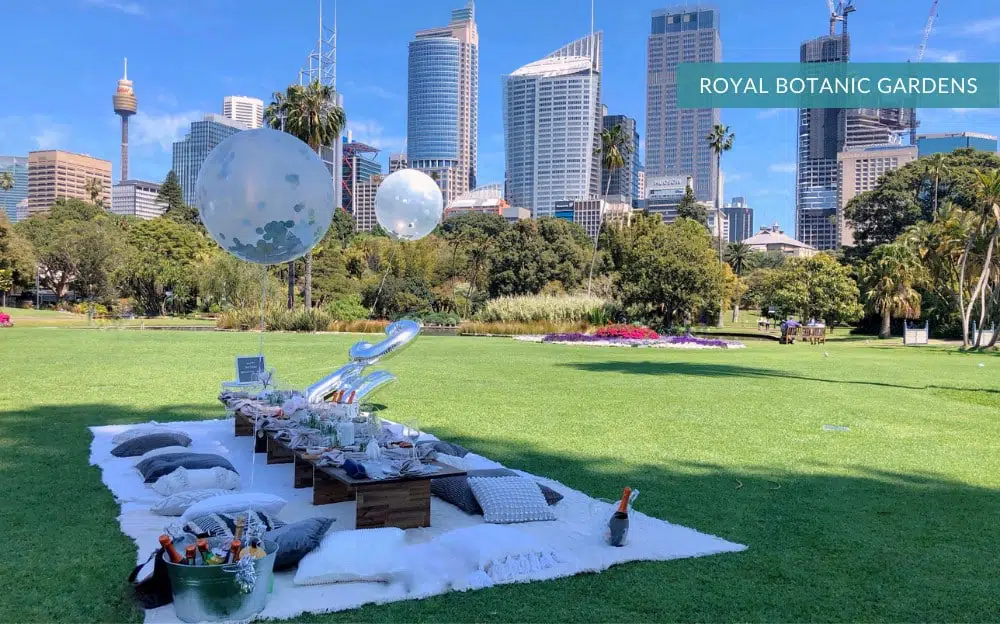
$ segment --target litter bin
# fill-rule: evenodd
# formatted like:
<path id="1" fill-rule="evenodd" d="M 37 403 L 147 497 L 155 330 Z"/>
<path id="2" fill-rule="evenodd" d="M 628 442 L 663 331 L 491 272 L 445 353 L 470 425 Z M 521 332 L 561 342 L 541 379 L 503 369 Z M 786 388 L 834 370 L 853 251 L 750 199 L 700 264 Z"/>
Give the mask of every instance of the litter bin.
<path id="1" fill-rule="evenodd" d="M 243 594 L 236 580 L 236 565 L 194 566 L 172 563 L 165 552 L 163 556 L 166 560 L 172 589 L 174 606 L 177 617 L 186 622 L 245 620 L 264 609 L 272 586 L 273 567 L 278 547 L 274 541 L 263 541 L 263 547 L 268 556 L 255 561 L 256 581 L 251 592 Z M 209 543 L 213 549 L 229 544 L 224 538 L 210 538 Z M 187 543 L 174 543 L 182 553 Z"/>

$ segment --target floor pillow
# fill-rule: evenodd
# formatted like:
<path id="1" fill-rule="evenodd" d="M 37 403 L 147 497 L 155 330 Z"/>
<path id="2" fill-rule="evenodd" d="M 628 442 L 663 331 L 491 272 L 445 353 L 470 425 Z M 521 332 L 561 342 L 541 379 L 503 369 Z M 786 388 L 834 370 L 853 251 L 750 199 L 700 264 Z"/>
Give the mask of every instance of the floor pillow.
<path id="1" fill-rule="evenodd" d="M 343 582 L 383 582 L 391 580 L 398 566 L 398 554 L 405 546 L 404 532 L 397 527 L 339 531 L 327 534 L 317 548 L 301 559 L 294 580 L 296 585 L 310 585 Z"/>
<path id="2" fill-rule="evenodd" d="M 247 510 L 262 511 L 276 516 L 287 503 L 285 499 L 279 496 L 267 493 L 257 492 L 245 492 L 235 493 L 229 492 L 221 496 L 212 497 L 194 504 L 183 515 L 183 520 L 193 517 L 210 513 L 236 513 Z"/>
<path id="3" fill-rule="evenodd" d="M 156 456 L 143 461 L 136 465 L 137 470 L 142 474 L 145 483 L 151 483 L 164 476 L 168 475 L 179 468 L 185 468 L 189 470 L 207 469 L 217 467 L 221 467 L 236 472 L 235 468 L 225 457 L 213 454 L 189 453 L 175 453 Z"/>
<path id="4" fill-rule="evenodd" d="M 220 537 L 230 540 L 234 539 L 234 534 L 238 520 L 242 518 L 244 523 L 244 535 L 261 535 L 269 531 L 285 526 L 285 523 L 271 515 L 261 511 L 251 511 L 236 513 L 211 513 L 180 520 L 183 532 L 199 537 Z"/>
<path id="5" fill-rule="evenodd" d="M 279 547 L 274 564 L 275 571 L 290 569 L 297 566 L 301 559 L 318 547 L 327 532 L 335 520 L 327 517 L 316 517 L 292 523 L 265 533 L 264 539 L 275 542 Z"/>
<path id="6" fill-rule="evenodd" d="M 483 586 L 472 573 L 478 572 L 489 577 L 485 585 L 526 579 L 531 574 L 557 565 L 560 561 L 555 551 L 534 536 L 509 526 L 502 526 L 491 524 L 479 524 L 450 531 L 435 537 L 428 543 L 440 551 L 444 551 L 457 563 L 461 565 L 469 572 L 468 583 L 474 587 Z M 456 589 L 463 589 L 460 583 L 456 583 Z"/>
<path id="7" fill-rule="evenodd" d="M 136 465 L 145 460 L 160 455 L 172 453 L 189 453 L 194 452 L 190 447 L 180 446 L 169 446 L 153 449 L 148 451 L 142 455 L 134 458 L 132 462 Z"/>
<path id="8" fill-rule="evenodd" d="M 164 447 L 173 446 L 189 447 L 191 443 L 191 438 L 185 434 L 177 432 L 168 432 L 166 433 L 151 433 L 127 440 L 116 446 L 112 451 L 112 455 L 116 457 L 131 457 L 140 456 L 151 450 Z"/>
<path id="9" fill-rule="evenodd" d="M 206 489 L 200 490 L 183 491 L 164 497 L 155 503 L 150 507 L 150 511 L 155 514 L 165 516 L 180 516 L 191 506 L 198 502 L 206 499 L 231 493 L 231 490 L 219 489 Z"/>
<path id="10" fill-rule="evenodd" d="M 170 428 L 170 425 L 152 422 L 134 426 L 114 436 L 111 441 L 114 446 L 118 445 L 129 440 L 142 436 L 155 433 L 183 433 L 181 430 Z"/>
<path id="11" fill-rule="evenodd" d="M 431 493 L 439 498 L 456 506 L 469 514 L 482 515 L 483 511 L 469 485 L 468 477 L 486 477 L 521 476 L 515 471 L 504 468 L 499 469 L 471 470 L 465 475 L 439 478 L 431 480 Z M 536 482 L 548 505 L 553 505 L 562 500 L 563 496 L 554 490 L 540 483 Z"/>
<path id="12" fill-rule="evenodd" d="M 536 482 L 521 476 L 502 476 L 498 477 L 469 477 L 468 481 L 477 501 L 483 510 L 484 519 L 487 523 L 504 524 L 548 520 L 555 520 L 556 516 L 550 509 Z"/>
<path id="13" fill-rule="evenodd" d="M 471 451 L 459 445 L 440 440 L 431 440 L 429 441 L 421 441 L 417 442 L 417 447 L 426 446 L 437 452 L 461 458 L 466 456 Z"/>
<path id="14" fill-rule="evenodd" d="M 191 470 L 181 467 L 169 474 L 161 477 L 151 484 L 151 489 L 164 496 L 169 496 L 181 492 L 193 490 L 216 489 L 235 490 L 240 488 L 240 478 L 238 473 L 222 467 L 196 470 Z"/>

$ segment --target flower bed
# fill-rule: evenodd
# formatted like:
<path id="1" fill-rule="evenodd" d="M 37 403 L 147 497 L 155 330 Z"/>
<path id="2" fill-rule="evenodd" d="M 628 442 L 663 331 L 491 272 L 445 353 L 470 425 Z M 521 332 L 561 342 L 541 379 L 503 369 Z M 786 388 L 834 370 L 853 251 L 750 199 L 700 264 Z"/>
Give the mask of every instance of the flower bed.
<path id="1" fill-rule="evenodd" d="M 646 328 L 630 328 L 654 336 L 642 338 L 603 336 L 599 335 L 600 330 L 594 334 L 573 333 L 551 334 L 541 337 L 540 341 L 545 343 L 562 344 L 584 344 L 594 346 L 606 346 L 703 349 L 710 348 L 744 348 L 743 344 L 736 341 L 703 338 L 687 335 L 661 337 L 653 331 Z"/>
<path id="2" fill-rule="evenodd" d="M 594 337 L 605 339 L 652 340 L 658 339 L 659 335 L 654 330 L 644 327 L 638 327 L 630 325 L 609 325 L 600 328 L 594 333 Z"/>

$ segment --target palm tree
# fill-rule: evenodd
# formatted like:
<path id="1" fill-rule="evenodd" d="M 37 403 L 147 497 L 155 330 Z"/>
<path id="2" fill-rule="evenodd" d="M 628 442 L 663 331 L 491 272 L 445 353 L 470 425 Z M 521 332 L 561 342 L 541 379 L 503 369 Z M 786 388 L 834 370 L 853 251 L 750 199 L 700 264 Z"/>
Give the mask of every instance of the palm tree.
<path id="1" fill-rule="evenodd" d="M 4 191 L 5 194 L 4 199 L 4 206 L 5 212 L 9 212 L 9 207 L 7 204 L 8 199 L 7 192 L 15 188 L 15 181 L 14 177 L 10 171 L 5 171 L 0 174 L 0 190 Z"/>
<path id="2" fill-rule="evenodd" d="M 749 267 L 753 250 L 749 245 L 742 241 L 730 243 L 727 247 L 726 254 L 726 261 L 739 279 Z M 739 321 L 740 302 L 738 297 L 734 300 L 733 313 L 733 322 L 735 323 Z"/>
<path id="3" fill-rule="evenodd" d="M 715 205 L 717 231 L 719 250 L 719 257 L 720 265 L 723 261 L 723 248 L 721 219 L 722 215 L 721 191 L 722 183 L 721 178 L 722 174 L 721 159 L 723 153 L 732 149 L 735 137 L 734 133 L 729 133 L 729 126 L 719 123 L 713 125 L 712 131 L 706 138 L 716 158 L 717 178 Z M 723 303 L 720 298 L 720 307 L 718 321 L 718 326 L 723 327 Z"/>
<path id="4" fill-rule="evenodd" d="M 346 125 L 346 117 L 343 109 L 334 103 L 334 92 L 330 86 L 315 81 L 307 85 L 290 85 L 284 94 L 277 92 L 273 94 L 273 100 L 265 110 L 265 117 L 269 126 L 291 134 L 306 143 L 319 154 L 323 146 L 333 145 L 340 135 Z M 312 301 L 311 285 L 312 263 L 312 252 L 305 255 L 305 290 L 304 297 L 306 309 L 311 309 Z M 294 297 L 294 265 L 289 263 L 289 294 L 290 306 Z"/>
<path id="5" fill-rule="evenodd" d="M 939 185 L 941 178 L 948 176 L 952 172 L 944 153 L 936 153 L 927 158 L 926 168 L 926 172 L 933 180 L 933 199 L 932 218 L 936 219 L 938 212 Z"/>
<path id="6" fill-rule="evenodd" d="M 92 203 L 100 207 L 103 207 L 103 184 L 101 180 L 97 178 L 91 177 L 86 180 L 84 187 L 85 192 L 89 195 Z"/>
<path id="7" fill-rule="evenodd" d="M 609 194 L 611 180 L 614 173 L 625 166 L 625 157 L 631 153 L 632 147 L 630 138 L 622 124 L 617 124 L 611 127 L 603 129 L 600 136 L 600 145 L 594 152 L 594 156 L 601 156 L 602 168 L 608 172 L 608 178 L 604 195 L 605 197 Z M 588 279 L 588 297 L 591 293 L 593 272 L 596 261 L 600 231 L 603 224 L 603 217 L 599 222 L 597 235 L 594 242 L 594 249 Z"/>
<path id="8" fill-rule="evenodd" d="M 917 256 L 912 249 L 901 243 L 892 243 L 877 246 L 861 269 L 865 300 L 872 311 L 881 315 L 882 320 L 879 338 L 889 338 L 891 322 L 892 317 L 918 318 L 920 314 L 921 294 L 913 287 L 922 279 L 923 268 Z"/>
<path id="9" fill-rule="evenodd" d="M 964 307 L 962 316 L 963 332 L 963 346 L 968 346 L 968 332 L 971 314 L 977 300 L 980 299 L 981 311 L 985 309 L 985 286 L 992 272 L 992 260 L 1000 230 L 1000 169 L 984 172 L 976 170 L 977 194 L 980 201 L 977 216 L 978 224 L 967 240 L 960 264 L 959 296 L 960 302 Z M 962 300 L 968 259 L 979 236 L 985 236 L 987 243 L 985 257 L 982 263 L 982 270 L 966 307 Z"/>

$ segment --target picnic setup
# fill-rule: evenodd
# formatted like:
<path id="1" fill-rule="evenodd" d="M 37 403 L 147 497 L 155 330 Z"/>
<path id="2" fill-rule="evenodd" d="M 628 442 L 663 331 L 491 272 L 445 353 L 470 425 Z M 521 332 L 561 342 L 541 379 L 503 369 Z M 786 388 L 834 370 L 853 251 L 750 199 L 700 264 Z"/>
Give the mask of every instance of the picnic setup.
<path id="1" fill-rule="evenodd" d="M 91 461 L 120 506 L 119 527 L 137 544 L 137 565 L 128 576 L 147 622 L 188 622 L 286 618 L 515 583 L 541 581 L 601 570 L 630 561 L 659 561 L 742 551 L 747 547 L 643 514 L 634 505 L 643 499 L 626 483 L 597 499 L 549 479 L 509 467 L 421 429 L 419 409 L 385 418 L 385 408 L 371 402 L 372 395 L 397 379 L 381 365 L 418 339 L 422 325 L 403 318 L 389 325 L 379 343 L 359 342 L 349 349 L 347 363 L 305 388 L 290 388 L 266 362 L 263 326 L 258 354 L 236 357 L 234 380 L 220 384 L 220 419 L 92 427 Z M 334 205 L 328 173 L 320 158 L 298 139 L 277 131 L 262 129 L 239 132 L 215 147 L 200 171 L 196 191 L 199 213 L 210 235 L 229 253 L 262 266 L 294 260 L 309 252 L 328 230 Z M 428 235 L 442 217 L 442 194 L 433 179 L 420 172 L 406 168 L 387 177 L 378 190 L 375 216 L 389 234 L 404 241 Z"/>

